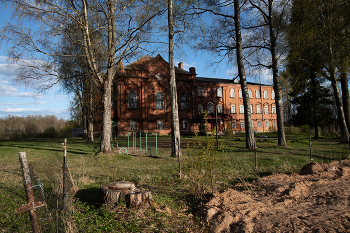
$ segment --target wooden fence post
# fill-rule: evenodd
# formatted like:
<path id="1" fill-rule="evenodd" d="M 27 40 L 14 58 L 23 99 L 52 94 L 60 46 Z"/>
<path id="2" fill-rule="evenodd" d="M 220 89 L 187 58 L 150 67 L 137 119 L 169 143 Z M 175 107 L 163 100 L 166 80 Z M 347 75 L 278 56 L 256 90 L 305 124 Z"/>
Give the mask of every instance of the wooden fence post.
<path id="1" fill-rule="evenodd" d="M 26 153 L 24 152 L 19 152 L 18 154 L 22 169 L 24 180 L 24 186 L 26 193 L 28 205 L 25 206 L 28 206 L 27 210 L 29 210 L 30 214 L 32 228 L 35 233 L 37 233 L 41 232 L 38 220 L 38 216 L 35 208 L 39 207 L 40 206 L 36 206 L 36 204 L 32 187 L 30 174 L 29 167 L 27 162 Z"/>

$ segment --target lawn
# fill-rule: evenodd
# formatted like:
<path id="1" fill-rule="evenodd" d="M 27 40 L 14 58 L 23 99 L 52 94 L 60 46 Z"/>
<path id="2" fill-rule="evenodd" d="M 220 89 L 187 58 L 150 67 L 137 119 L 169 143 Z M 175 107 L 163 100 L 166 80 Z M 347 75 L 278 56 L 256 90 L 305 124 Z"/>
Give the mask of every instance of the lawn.
<path id="1" fill-rule="evenodd" d="M 277 147 L 276 133 L 266 134 L 269 138 L 262 138 L 257 135 L 257 150 L 245 150 L 244 135 L 236 135 L 230 138 L 219 137 L 220 149 L 209 149 L 216 144 L 216 138 L 211 138 L 190 136 L 182 137 L 182 153 L 181 162 L 183 175 L 179 179 L 179 170 L 178 159 L 170 157 L 171 148 L 169 135 L 157 137 L 157 146 L 153 137 L 147 141 L 147 154 L 145 138 L 142 138 L 141 154 L 140 149 L 139 138 L 136 139 L 137 145 L 133 148 L 131 138 L 116 138 L 114 153 L 99 153 L 99 142 L 89 143 L 77 138 L 67 138 L 67 163 L 75 185 L 79 189 L 75 196 L 67 195 L 71 206 L 69 213 L 61 211 L 62 199 L 62 191 L 63 139 L 41 139 L 10 141 L 0 140 L 0 232 L 31 232 L 31 225 L 28 212 L 15 215 L 15 209 L 26 202 L 22 173 L 18 159 L 18 152 L 26 152 L 28 162 L 32 170 L 32 175 L 40 181 L 43 191 L 38 186 L 34 189 L 37 200 L 46 200 L 47 206 L 38 209 L 39 221 L 43 232 L 62 232 L 72 230 L 79 232 L 206 232 L 195 214 L 196 207 L 201 200 L 210 197 L 210 192 L 228 188 L 239 182 L 249 189 L 248 181 L 276 172 L 290 173 L 299 171 L 301 167 L 310 162 L 310 146 L 308 134 L 287 134 L 288 147 Z M 123 180 L 133 182 L 139 188 L 150 190 L 159 207 L 146 208 L 140 211 L 126 209 L 122 203 L 112 210 L 100 207 L 99 196 L 99 189 L 101 185 Z M 346 159 L 349 155 L 349 145 L 340 143 L 340 138 L 336 135 L 325 135 L 320 139 L 310 141 L 313 162 L 329 162 L 333 160 Z M 68 189 L 73 186 L 69 182 Z M 127 150 L 128 154 L 122 153 Z"/>

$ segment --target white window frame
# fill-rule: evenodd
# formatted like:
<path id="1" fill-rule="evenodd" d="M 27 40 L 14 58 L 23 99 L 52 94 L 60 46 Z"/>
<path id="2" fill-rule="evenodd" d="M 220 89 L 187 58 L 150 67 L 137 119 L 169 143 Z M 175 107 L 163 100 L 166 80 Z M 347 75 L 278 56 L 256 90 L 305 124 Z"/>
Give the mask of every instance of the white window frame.
<path id="1" fill-rule="evenodd" d="M 231 126 L 232 129 L 236 129 L 236 121 L 232 121 Z"/>
<path id="2" fill-rule="evenodd" d="M 235 98 L 235 91 L 232 87 L 232 89 L 230 89 L 230 98 Z"/>
<path id="3" fill-rule="evenodd" d="M 259 105 L 257 105 L 256 109 L 256 113 L 259 114 L 261 114 L 261 106 Z"/>
<path id="4" fill-rule="evenodd" d="M 217 97 L 222 97 L 222 88 L 217 88 Z"/>
<path id="5" fill-rule="evenodd" d="M 271 114 L 272 112 L 272 114 L 276 114 L 276 106 L 272 106 Z"/>
<path id="6" fill-rule="evenodd" d="M 248 95 L 251 100 L 252 97 L 252 92 L 249 88 L 248 93 Z"/>
<path id="7" fill-rule="evenodd" d="M 182 129 L 187 130 L 188 128 L 188 120 L 183 120 L 182 123 Z"/>
<path id="8" fill-rule="evenodd" d="M 239 92 L 239 98 L 243 98 L 242 93 L 242 89 L 240 89 Z"/>
<path id="9" fill-rule="evenodd" d="M 256 90 L 256 99 L 260 99 L 261 98 L 260 93 L 260 91 L 258 90 Z"/>
<path id="10" fill-rule="evenodd" d="M 268 91 L 266 89 L 264 92 L 264 99 L 268 99 Z"/>
<path id="11" fill-rule="evenodd" d="M 269 128 L 269 120 L 266 120 L 265 123 L 266 128 Z"/>
<path id="12" fill-rule="evenodd" d="M 253 109 L 251 104 L 250 107 L 250 113 L 253 114 Z"/>
<path id="13" fill-rule="evenodd" d="M 276 128 L 277 127 L 277 123 L 275 119 L 273 122 L 273 127 Z"/>
<path id="14" fill-rule="evenodd" d="M 244 114 L 244 105 L 240 105 L 240 114 Z"/>
<path id="15" fill-rule="evenodd" d="M 215 107 L 213 103 L 212 102 L 208 102 L 207 105 L 207 110 L 209 114 L 215 113 Z"/>
<path id="16" fill-rule="evenodd" d="M 241 128 L 245 128 L 245 123 L 246 122 L 242 121 L 239 123 L 241 124 Z"/>
<path id="17" fill-rule="evenodd" d="M 273 91 L 271 91 L 271 99 L 275 99 L 275 92 Z"/>
<path id="18" fill-rule="evenodd" d="M 267 104 L 265 107 L 264 105 L 264 114 L 269 114 L 269 109 Z"/>
<path id="19" fill-rule="evenodd" d="M 261 128 L 261 121 L 258 121 L 257 125 L 258 123 L 258 128 Z"/>
<path id="20" fill-rule="evenodd" d="M 155 95 L 155 108 L 159 110 L 165 109 L 164 108 L 164 96 L 162 92 L 157 92 Z"/>
<path id="21" fill-rule="evenodd" d="M 231 105 L 231 114 L 237 113 L 236 112 L 235 105 L 233 105 L 235 104 Z"/>
<path id="22" fill-rule="evenodd" d="M 223 108 L 221 104 L 219 104 L 217 108 L 219 109 L 217 109 L 218 113 L 223 113 Z"/>

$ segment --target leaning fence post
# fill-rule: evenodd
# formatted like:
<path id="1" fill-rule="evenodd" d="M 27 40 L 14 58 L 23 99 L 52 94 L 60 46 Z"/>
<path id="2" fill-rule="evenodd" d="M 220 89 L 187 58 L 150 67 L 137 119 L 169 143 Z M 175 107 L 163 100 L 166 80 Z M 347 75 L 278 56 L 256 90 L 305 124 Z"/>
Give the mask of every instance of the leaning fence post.
<path id="1" fill-rule="evenodd" d="M 41 232 L 38 220 L 38 216 L 35 208 L 39 207 L 41 206 L 36 206 L 38 202 L 35 202 L 34 194 L 32 189 L 30 173 L 29 168 L 27 161 L 26 154 L 25 152 L 19 152 L 18 154 L 22 169 L 24 180 L 24 186 L 26 193 L 28 203 L 25 207 L 24 211 L 29 210 L 30 214 L 32 228 L 35 233 Z"/>
<path id="2" fill-rule="evenodd" d="M 67 146 L 67 140 L 65 137 L 63 148 L 64 148 L 64 152 L 63 169 L 63 205 L 62 209 L 64 210 L 66 206 L 67 197 L 66 196 L 66 189 L 67 173 L 67 167 L 66 156 L 67 150 L 65 149 L 69 148 Z"/>

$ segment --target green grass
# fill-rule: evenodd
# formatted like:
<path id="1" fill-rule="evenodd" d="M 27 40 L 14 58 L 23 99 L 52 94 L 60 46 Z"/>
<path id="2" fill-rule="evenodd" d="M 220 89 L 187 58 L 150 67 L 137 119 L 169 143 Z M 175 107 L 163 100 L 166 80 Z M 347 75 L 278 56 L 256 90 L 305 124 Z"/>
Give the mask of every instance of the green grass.
<path id="1" fill-rule="evenodd" d="M 0 141 L 0 232 L 31 232 L 29 213 L 15 214 L 15 209 L 26 202 L 22 175 L 18 158 L 18 152 L 26 152 L 28 162 L 35 171 L 37 177 L 42 180 L 47 208 L 38 209 L 40 224 L 43 232 L 61 232 L 68 228 L 72 228 L 80 232 L 205 232 L 197 218 L 190 219 L 189 215 L 194 213 L 199 200 L 194 197 L 192 188 L 193 184 L 189 178 L 189 170 L 184 163 L 202 148 L 197 146 L 193 147 L 193 143 L 199 140 L 205 144 L 206 137 L 187 136 L 182 138 L 182 164 L 184 177 L 180 179 L 178 175 L 178 159 L 170 157 L 171 149 L 169 136 L 160 136 L 157 142 L 158 149 L 156 154 L 154 137 L 152 137 L 152 155 L 150 156 L 149 140 L 146 154 L 143 140 L 142 154 L 139 154 L 139 140 L 135 154 L 128 146 L 127 138 L 117 138 L 119 147 L 124 147 L 128 149 L 129 155 L 119 153 L 117 149 L 112 153 L 99 153 L 99 141 L 90 144 L 80 139 L 68 138 L 67 162 L 75 184 L 79 189 L 75 197 L 68 196 L 72 206 L 72 221 L 74 226 L 69 225 L 68 216 L 61 212 L 63 148 L 62 147 L 63 139 L 42 139 L 10 141 L 6 140 Z M 257 138 L 257 146 L 258 170 L 255 170 L 255 151 L 245 149 L 245 142 L 244 135 L 239 134 L 229 138 L 220 137 L 221 150 L 217 152 L 222 160 L 222 172 L 215 177 L 218 182 L 217 189 L 224 189 L 230 187 L 238 182 L 246 182 L 261 176 L 277 172 L 291 173 L 300 171 L 301 167 L 310 162 L 309 134 L 287 134 L 288 147 L 277 146 L 276 134 L 265 133 L 269 138 Z M 126 180 L 134 183 L 139 188 L 150 190 L 159 207 L 165 205 L 171 209 L 171 213 L 163 212 L 156 208 L 149 208 L 138 212 L 127 209 L 121 205 L 111 211 L 99 206 L 99 186 L 121 180 Z M 312 154 L 314 162 L 326 162 L 348 158 L 349 152 L 349 145 L 340 143 L 340 138 L 336 135 L 328 135 L 320 139 L 312 141 Z M 40 190 L 35 189 L 36 199 L 40 200 Z"/>

